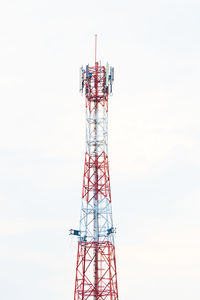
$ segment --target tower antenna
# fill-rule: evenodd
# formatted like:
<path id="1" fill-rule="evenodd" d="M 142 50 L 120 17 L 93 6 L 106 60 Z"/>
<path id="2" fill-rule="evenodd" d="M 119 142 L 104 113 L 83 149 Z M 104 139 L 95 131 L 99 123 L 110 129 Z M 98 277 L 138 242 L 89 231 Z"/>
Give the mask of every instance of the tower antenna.
<path id="1" fill-rule="evenodd" d="M 97 52 L 97 34 L 95 34 L 95 63 L 96 65 Z"/>
<path id="2" fill-rule="evenodd" d="M 95 66 L 86 65 L 86 68 L 81 67 L 80 72 L 80 91 L 85 91 L 86 129 L 86 146 L 84 172 L 83 180 L 81 212 L 79 229 L 71 229 L 70 234 L 78 237 L 78 246 L 76 270 L 74 300 L 119 300 L 118 293 L 117 277 L 114 236 L 116 231 L 113 223 L 110 185 L 110 181 L 108 157 L 108 143 L 107 139 L 108 133 L 108 109 L 109 95 L 112 95 L 112 84 L 114 80 L 114 68 L 107 65 L 103 66 L 96 61 L 97 51 L 97 36 L 95 33 Z"/>

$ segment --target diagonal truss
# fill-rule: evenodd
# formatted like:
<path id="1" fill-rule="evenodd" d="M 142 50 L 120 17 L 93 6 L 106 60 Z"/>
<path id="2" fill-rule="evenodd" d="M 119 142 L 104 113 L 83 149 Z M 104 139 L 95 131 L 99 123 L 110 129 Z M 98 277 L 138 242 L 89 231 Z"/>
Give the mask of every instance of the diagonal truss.
<path id="1" fill-rule="evenodd" d="M 109 299 L 113 300 L 118 299 L 117 280 L 116 266 L 115 255 L 115 249 L 113 245 L 108 241 L 104 242 L 79 242 L 78 247 L 77 266 L 76 273 L 75 300 L 84 300 L 93 298 L 96 294 L 97 299 Z M 97 261 L 98 265 L 98 280 L 97 278 L 98 291 L 96 291 L 95 284 L 93 280 L 91 280 L 94 269 L 93 265 L 97 256 L 98 257 Z"/>

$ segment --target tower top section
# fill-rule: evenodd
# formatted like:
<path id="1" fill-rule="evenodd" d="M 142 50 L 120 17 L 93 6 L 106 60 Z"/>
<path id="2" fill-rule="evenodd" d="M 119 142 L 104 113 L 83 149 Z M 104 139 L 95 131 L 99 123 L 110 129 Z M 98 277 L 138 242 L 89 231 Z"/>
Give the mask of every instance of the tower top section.
<path id="1" fill-rule="evenodd" d="M 108 62 L 105 67 L 101 65 L 101 61 L 97 62 L 97 35 L 95 35 L 95 65 L 90 67 L 88 63 L 84 69 L 83 65 L 80 69 L 80 85 L 79 90 L 83 93 L 84 88 L 87 101 L 92 101 L 99 102 L 109 95 L 113 95 L 112 94 L 113 89 L 112 88 L 114 80 L 114 68 L 110 66 L 109 66 Z"/>

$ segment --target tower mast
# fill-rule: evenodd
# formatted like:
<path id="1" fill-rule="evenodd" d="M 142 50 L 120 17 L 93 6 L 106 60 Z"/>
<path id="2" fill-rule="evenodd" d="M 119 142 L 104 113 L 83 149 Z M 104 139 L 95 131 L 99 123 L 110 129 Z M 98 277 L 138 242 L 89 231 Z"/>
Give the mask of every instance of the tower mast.
<path id="1" fill-rule="evenodd" d="M 70 229 L 70 233 L 79 237 L 78 248 L 75 285 L 74 300 L 106 300 L 118 300 L 118 294 L 116 264 L 115 256 L 114 235 L 115 230 L 113 226 L 111 200 L 107 142 L 108 102 L 108 97 L 112 92 L 112 84 L 114 80 L 114 69 L 107 64 L 106 67 L 97 62 L 97 35 L 95 35 L 95 66 L 91 68 L 88 64 L 85 69 L 81 68 L 80 73 L 80 91 L 85 90 L 86 102 L 86 148 L 84 169 L 80 226 L 79 230 Z"/>
<path id="2" fill-rule="evenodd" d="M 99 204 L 98 193 L 98 147 L 97 143 L 98 139 L 98 101 L 96 101 L 95 104 L 95 111 L 94 118 L 95 122 L 94 131 L 94 148 L 95 158 L 94 171 L 95 177 L 94 194 L 95 196 L 93 202 L 94 200 L 94 231 L 95 241 L 98 242 L 99 240 L 99 234 L 98 213 L 98 208 Z M 94 300 L 98 299 L 98 250 L 95 246 L 94 251 Z M 98 98 L 98 62 L 96 62 L 97 46 L 97 35 L 95 35 L 95 75 L 94 73 L 95 79 L 95 96 L 97 100 Z"/>

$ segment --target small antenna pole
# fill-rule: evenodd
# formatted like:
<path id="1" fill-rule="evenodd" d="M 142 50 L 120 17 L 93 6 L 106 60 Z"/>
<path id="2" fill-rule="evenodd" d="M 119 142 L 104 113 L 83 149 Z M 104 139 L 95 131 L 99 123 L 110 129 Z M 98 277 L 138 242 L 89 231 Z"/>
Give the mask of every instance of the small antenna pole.
<path id="1" fill-rule="evenodd" d="M 95 64 L 96 64 L 97 50 L 97 34 L 95 34 Z"/>

